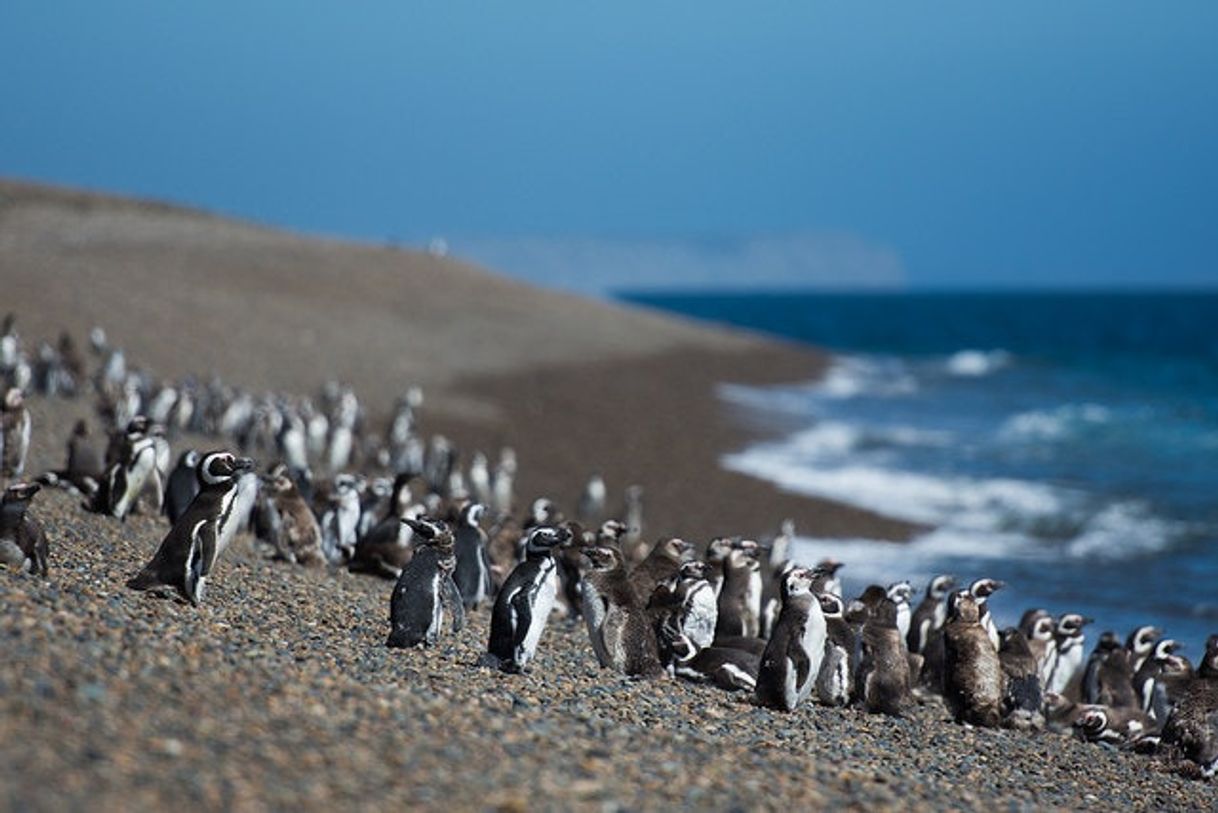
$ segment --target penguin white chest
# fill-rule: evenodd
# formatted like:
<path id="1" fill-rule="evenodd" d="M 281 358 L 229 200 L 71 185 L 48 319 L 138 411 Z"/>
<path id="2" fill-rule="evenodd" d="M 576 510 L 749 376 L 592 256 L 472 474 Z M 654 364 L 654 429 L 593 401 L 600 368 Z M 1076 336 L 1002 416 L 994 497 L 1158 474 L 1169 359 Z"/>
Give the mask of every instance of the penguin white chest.
<path id="1" fill-rule="evenodd" d="M 557 589 L 557 571 L 554 562 L 549 561 L 536 586 L 529 626 L 521 645 L 521 652 L 518 657 L 519 665 L 523 666 L 534 655 L 541 636 L 556 601 Z"/>

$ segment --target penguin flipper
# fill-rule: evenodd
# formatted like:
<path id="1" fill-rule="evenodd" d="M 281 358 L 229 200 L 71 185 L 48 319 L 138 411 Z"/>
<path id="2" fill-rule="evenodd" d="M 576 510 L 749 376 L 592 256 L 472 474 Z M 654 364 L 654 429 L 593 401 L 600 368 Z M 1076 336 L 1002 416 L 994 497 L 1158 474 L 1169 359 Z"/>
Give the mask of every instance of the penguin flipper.
<path id="1" fill-rule="evenodd" d="M 465 610 L 460 592 L 450 574 L 442 581 L 440 598 L 443 606 L 449 613 L 451 617 L 451 632 L 458 632 L 463 629 L 465 622 Z"/>
<path id="2" fill-rule="evenodd" d="M 532 608 L 528 591 L 519 589 L 512 597 L 511 604 L 516 620 L 513 635 L 511 651 L 513 660 L 518 663 L 522 660 L 524 642 L 532 624 Z"/>

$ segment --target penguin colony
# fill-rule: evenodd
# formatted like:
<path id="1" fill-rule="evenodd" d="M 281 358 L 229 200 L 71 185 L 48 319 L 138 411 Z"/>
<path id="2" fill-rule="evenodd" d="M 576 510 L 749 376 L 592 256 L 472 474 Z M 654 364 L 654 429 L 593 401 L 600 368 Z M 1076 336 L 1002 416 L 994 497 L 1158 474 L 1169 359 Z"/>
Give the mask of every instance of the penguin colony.
<path id="1" fill-rule="evenodd" d="M 415 420 L 423 395 L 414 387 L 397 402 L 383 438 L 370 431 L 362 406 L 351 389 L 328 383 L 317 400 L 272 394 L 260 398 L 217 381 L 157 381 L 128 365 L 99 328 L 90 335 L 94 375 L 67 332 L 28 358 L 9 314 L 0 338 L 0 567 L 50 579 L 51 547 L 30 505 L 42 487 L 63 488 L 80 494 L 82 509 L 123 521 L 132 513 L 164 514 L 171 527 L 145 565 L 126 582 L 132 590 L 167 592 L 198 606 L 221 555 L 238 532 L 249 527 L 266 558 L 303 566 L 340 567 L 393 580 L 386 647 L 428 646 L 464 626 L 468 611 L 490 607 L 489 641 L 479 664 L 513 674 L 528 670 L 553 615 L 586 625 L 592 654 L 603 668 L 642 679 L 676 677 L 750 693 L 757 704 L 789 712 L 808 702 L 900 716 L 914 704 L 941 701 L 957 723 L 1067 733 L 1100 745 L 1162 755 L 1187 774 L 1208 778 L 1218 772 L 1218 635 L 1211 636 L 1195 665 L 1156 627 L 1139 627 L 1123 639 L 1108 631 L 1087 651 L 1085 617 L 1030 609 L 1015 627 L 999 630 L 987 605 L 1003 583 L 983 577 L 964 585 L 945 574 L 930 581 L 915 608 L 912 584 L 870 585 L 856 598 L 843 596 L 836 560 L 800 567 L 787 556 L 795 530 L 789 521 L 766 543 L 725 536 L 709 541 L 700 557 L 692 543 L 673 537 L 649 545 L 642 533 L 643 492 L 636 485 L 625 490 L 624 522 L 606 515 L 606 484 L 597 474 L 590 478 L 571 520 L 548 498 L 534 500 L 522 517 L 515 514 L 516 455 L 505 448 L 494 465 L 479 451 L 463 469 L 455 446 L 439 435 L 423 440 Z M 26 392 L 49 397 L 94 396 L 106 434 L 104 448 L 95 447 L 88 423 L 80 421 L 67 439 L 65 466 L 24 480 L 32 427 Z M 259 476 L 254 459 L 225 451 L 183 450 L 172 467 L 169 437 L 183 431 L 210 436 L 274 463 Z"/>

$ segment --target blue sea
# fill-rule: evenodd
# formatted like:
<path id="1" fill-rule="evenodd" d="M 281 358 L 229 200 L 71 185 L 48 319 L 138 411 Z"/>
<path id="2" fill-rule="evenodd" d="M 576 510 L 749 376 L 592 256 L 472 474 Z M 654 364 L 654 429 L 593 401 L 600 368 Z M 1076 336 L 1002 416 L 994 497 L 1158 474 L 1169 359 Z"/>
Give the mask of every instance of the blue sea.
<path id="1" fill-rule="evenodd" d="M 765 425 L 778 437 L 726 455 L 721 464 L 795 492 L 826 497 L 926 525 L 930 530 L 904 545 L 864 539 L 820 539 L 814 527 L 801 528 L 798 555 L 809 562 L 829 553 L 844 561 L 848 589 L 909 578 L 920 588 L 937 572 L 1000 578 L 1009 586 L 990 601 L 998 619 L 1012 624 L 1027 606 L 1084 613 L 1097 620 L 1089 640 L 1106 628 L 1125 634 L 1141 622 L 1158 624 L 1197 655 L 1207 634 L 1218 631 L 1218 293 L 943 293 L 842 295 L 797 293 L 756 295 L 626 295 L 628 301 L 697 318 L 744 327 L 830 349 L 836 358 L 824 379 L 768 388 L 723 385 L 721 396 L 749 422 Z"/>

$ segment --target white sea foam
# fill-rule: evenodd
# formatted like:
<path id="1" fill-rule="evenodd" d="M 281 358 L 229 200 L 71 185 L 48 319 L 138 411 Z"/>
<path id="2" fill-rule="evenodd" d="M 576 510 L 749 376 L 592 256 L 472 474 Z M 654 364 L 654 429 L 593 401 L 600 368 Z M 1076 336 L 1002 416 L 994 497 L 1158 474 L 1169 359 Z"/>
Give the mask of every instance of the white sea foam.
<path id="1" fill-rule="evenodd" d="M 835 400 L 842 400 L 864 396 L 877 397 L 894 397 L 912 394 L 918 390 L 917 380 L 909 371 L 905 364 L 897 359 L 882 357 L 838 356 L 814 389 L 816 395 Z"/>
<path id="2" fill-rule="evenodd" d="M 946 368 L 949 374 L 964 377 L 978 377 L 988 375 L 1008 365 L 1011 359 L 1010 353 L 1001 349 L 988 351 L 968 349 L 956 352 L 947 359 Z"/>
<path id="3" fill-rule="evenodd" d="M 999 430 L 999 436 L 1008 440 L 1057 440 L 1070 434 L 1076 427 L 1090 425 L 1099 425 L 1107 423 L 1111 420 L 1111 411 L 1106 407 L 1092 403 L 1068 404 L 1050 410 L 1036 410 L 1020 413 L 1006 420 Z"/>

